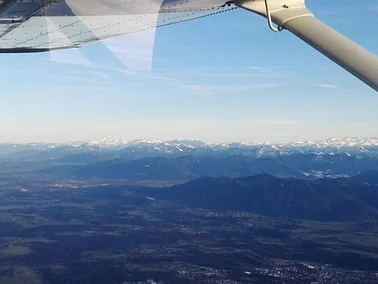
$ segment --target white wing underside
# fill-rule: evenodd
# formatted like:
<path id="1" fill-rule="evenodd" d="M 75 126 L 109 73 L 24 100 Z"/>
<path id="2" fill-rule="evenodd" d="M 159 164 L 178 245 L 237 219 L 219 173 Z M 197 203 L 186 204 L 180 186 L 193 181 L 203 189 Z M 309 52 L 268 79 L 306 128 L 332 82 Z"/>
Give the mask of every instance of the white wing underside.
<path id="1" fill-rule="evenodd" d="M 0 0 L 0 53 L 27 52 L 43 51 L 66 48 L 75 48 L 87 43 L 93 42 L 146 30 L 154 29 L 158 27 L 181 22 L 227 11 L 236 8 L 222 7 L 224 0 L 183 1 L 169 0 L 82 0 L 78 1 L 72 0 L 60 0 L 56 1 L 48 0 Z"/>
<path id="2" fill-rule="evenodd" d="M 163 26 L 190 20 L 235 9 L 235 7 L 227 5 L 231 1 L 223 0 L 0 0 L 0 53 L 34 52 L 68 48 L 75 48 L 88 43 L 157 28 Z M 305 6 L 305 0 L 233 0 L 234 5 L 258 14 L 267 18 L 270 28 L 276 31 L 286 29 L 294 34 L 374 89 L 378 92 L 378 57 L 353 42 L 317 19 Z M 140 51 L 136 38 L 129 40 L 129 45 Z M 154 42 L 151 40 L 146 43 L 152 51 Z M 146 45 L 144 38 L 140 42 L 141 46 Z M 278 25 L 280 29 L 274 28 L 273 23 Z M 119 49 L 107 46 L 112 51 Z M 129 52 L 124 47 L 123 52 Z M 151 51 L 148 57 L 151 61 Z M 156 37 L 154 32 L 152 38 Z"/>

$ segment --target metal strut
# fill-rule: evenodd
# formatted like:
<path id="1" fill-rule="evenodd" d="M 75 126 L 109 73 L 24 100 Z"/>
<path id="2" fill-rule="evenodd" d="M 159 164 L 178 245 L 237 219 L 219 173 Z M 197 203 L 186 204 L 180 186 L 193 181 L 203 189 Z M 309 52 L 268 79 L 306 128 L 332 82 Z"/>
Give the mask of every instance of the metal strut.
<path id="1" fill-rule="evenodd" d="M 280 26 L 275 27 L 273 24 L 272 18 L 271 17 L 271 13 L 268 1 L 270 0 L 264 0 L 265 4 L 266 13 L 269 27 L 273 32 L 279 32 L 283 30 L 283 28 L 284 27 Z"/>
<path id="2" fill-rule="evenodd" d="M 269 27 L 275 32 L 285 29 L 289 31 L 352 74 L 378 92 L 378 57 L 344 36 L 316 18 L 305 6 L 305 0 L 235 0 L 235 5 L 262 16 L 268 19 Z M 273 23 L 279 27 L 274 27 Z"/>
<path id="3" fill-rule="evenodd" d="M 279 32 L 283 30 L 284 28 L 281 26 L 279 26 L 275 27 L 272 20 L 271 15 L 271 13 L 268 1 L 270 0 L 264 0 L 265 4 L 265 11 L 266 17 L 268 21 L 268 25 L 271 30 L 275 32 Z M 229 0 L 231 1 L 228 1 L 224 4 L 225 5 L 219 6 L 223 8 L 228 6 L 228 7 L 232 5 L 240 6 L 241 5 L 237 3 L 241 1 L 233 0 Z"/>

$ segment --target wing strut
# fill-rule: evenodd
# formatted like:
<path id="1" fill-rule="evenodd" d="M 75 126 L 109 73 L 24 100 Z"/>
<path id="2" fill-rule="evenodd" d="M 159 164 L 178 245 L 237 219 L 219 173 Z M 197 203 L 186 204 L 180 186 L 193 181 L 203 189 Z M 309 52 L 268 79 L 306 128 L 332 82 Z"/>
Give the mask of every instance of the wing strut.
<path id="1" fill-rule="evenodd" d="M 268 19 L 269 27 L 277 29 L 271 25 L 273 21 L 279 27 L 277 31 L 285 28 L 304 41 L 342 67 L 362 81 L 378 92 L 378 57 L 368 51 L 317 19 L 305 6 L 305 0 L 239 0 L 232 3 L 235 5 L 258 14 Z"/>
<path id="2" fill-rule="evenodd" d="M 269 5 L 269 0 L 264 0 L 265 4 L 266 13 L 268 21 L 269 28 L 274 32 L 279 32 L 283 30 L 283 28 L 282 26 L 274 27 L 271 16 L 271 13 Z"/>

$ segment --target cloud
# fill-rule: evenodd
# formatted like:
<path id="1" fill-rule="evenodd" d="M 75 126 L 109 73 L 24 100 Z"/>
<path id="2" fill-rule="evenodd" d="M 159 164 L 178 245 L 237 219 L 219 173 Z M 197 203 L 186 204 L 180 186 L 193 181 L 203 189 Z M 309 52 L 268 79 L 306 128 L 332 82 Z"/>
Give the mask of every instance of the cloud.
<path id="1" fill-rule="evenodd" d="M 101 43 L 104 47 L 117 63 L 122 65 L 129 70 L 145 70 L 150 71 L 152 67 L 152 62 L 154 50 L 155 36 L 155 29 L 134 34 L 130 34 L 120 37 L 101 41 Z M 90 60 L 78 49 L 76 50 L 70 50 L 56 51 L 50 54 L 50 60 L 56 62 L 72 64 L 90 67 L 93 65 L 98 65 Z"/>
<path id="2" fill-rule="evenodd" d="M 216 87 L 221 91 L 236 92 L 238 92 L 247 91 L 255 89 L 264 89 L 269 88 L 285 86 L 283 84 L 271 83 L 267 84 L 255 84 L 237 85 L 229 85 Z"/>
<path id="3" fill-rule="evenodd" d="M 128 69 L 137 70 L 151 70 L 152 66 L 153 57 L 155 40 L 155 29 L 121 37 L 114 39 L 107 40 L 102 42 L 105 47 Z"/>
<path id="4" fill-rule="evenodd" d="M 223 93 L 240 93 L 246 91 L 257 89 L 264 89 L 282 86 L 281 84 L 273 83 L 239 84 L 215 85 L 211 84 L 201 83 L 201 81 L 204 81 L 203 77 L 208 76 L 216 76 L 229 78 L 256 77 L 274 77 L 281 76 L 276 72 L 271 70 L 271 68 L 266 68 L 259 66 L 249 66 L 237 68 L 227 67 L 212 67 L 190 68 L 180 68 L 162 69 L 157 73 L 151 73 L 140 70 L 131 70 L 124 68 L 107 66 L 99 64 L 89 64 L 85 61 L 76 60 L 76 55 L 71 60 L 67 54 L 64 58 L 59 60 L 58 63 L 64 63 L 68 64 L 81 65 L 85 68 L 89 68 L 93 70 L 92 73 L 99 77 L 106 80 L 110 80 L 111 76 L 110 72 L 114 72 L 124 74 L 125 76 L 151 80 L 156 80 L 161 81 L 175 85 L 187 91 L 192 94 L 199 95 L 209 95 Z M 195 80 L 188 80 L 186 77 L 191 75 L 201 77 L 201 79 Z M 185 78 L 180 80 L 174 77 L 179 76 Z"/>
<path id="5" fill-rule="evenodd" d="M 296 120 L 254 120 L 250 121 L 254 124 L 259 125 L 291 125 L 298 124 L 302 123 L 302 121 Z"/>
<path id="6" fill-rule="evenodd" d="M 54 79 L 58 78 L 60 83 L 65 84 L 69 83 L 69 86 L 73 86 L 74 83 L 76 88 L 84 87 L 89 88 L 93 87 L 93 83 L 95 79 L 96 84 L 100 83 L 100 84 L 109 86 L 113 82 L 111 81 L 112 77 L 108 74 L 97 70 L 91 70 L 88 72 L 83 72 L 80 70 L 59 70 L 59 72 L 51 73 L 44 73 L 39 76 L 45 79 Z M 45 85 L 51 85 L 49 80 L 47 80 Z M 53 80 L 51 84 L 56 84 Z"/>
<path id="7" fill-rule="evenodd" d="M 184 84 L 180 86 L 183 87 L 181 88 L 191 91 L 199 91 L 210 90 L 216 86 L 204 84 Z"/>
<path id="8" fill-rule="evenodd" d="M 210 68 L 212 67 L 196 68 L 180 68 L 162 69 L 156 70 L 162 74 L 179 74 L 186 77 L 190 76 L 195 77 L 215 77 L 238 78 L 255 78 L 278 77 L 284 77 L 287 75 L 272 68 L 266 68 L 258 66 L 247 66 L 249 67 L 233 68 L 222 67 L 218 67 Z"/>
<path id="9" fill-rule="evenodd" d="M 132 76 L 142 78 L 159 80 L 166 81 L 177 82 L 181 82 L 179 80 L 165 76 L 160 76 L 141 70 L 132 70 L 124 68 L 108 66 L 94 63 L 92 63 L 83 56 L 83 58 L 76 55 L 68 54 L 72 51 L 64 51 L 68 53 L 61 57 L 56 57 L 51 60 L 57 63 L 67 64 L 80 66 L 86 68 L 92 69 L 91 72 L 104 79 L 110 79 L 111 75 L 98 70 L 102 70 L 112 72 L 120 73 L 124 75 L 132 77 Z"/>
<path id="10" fill-rule="evenodd" d="M 98 71 L 99 70 L 95 70 L 91 71 L 91 73 L 105 80 L 110 80 L 113 78 L 110 75 L 104 72 Z"/>
<path id="11" fill-rule="evenodd" d="M 199 84 L 181 84 L 180 87 L 190 92 L 191 93 L 193 93 L 201 95 L 206 95 L 224 93 L 237 93 L 258 89 L 264 89 L 278 87 L 283 86 L 285 85 L 273 83 L 268 83 L 270 84 L 255 84 L 233 85 L 221 85 Z"/>
<path id="12" fill-rule="evenodd" d="M 81 66 L 88 67 L 93 67 L 93 63 L 88 59 L 84 56 L 80 50 L 74 49 L 75 50 L 71 50 L 65 51 L 66 50 L 50 52 L 49 55 L 49 59 L 54 62 L 68 64 Z"/>
<path id="13" fill-rule="evenodd" d="M 319 88 L 332 89 L 339 89 L 341 88 L 335 85 L 327 84 L 315 84 L 314 86 Z"/>

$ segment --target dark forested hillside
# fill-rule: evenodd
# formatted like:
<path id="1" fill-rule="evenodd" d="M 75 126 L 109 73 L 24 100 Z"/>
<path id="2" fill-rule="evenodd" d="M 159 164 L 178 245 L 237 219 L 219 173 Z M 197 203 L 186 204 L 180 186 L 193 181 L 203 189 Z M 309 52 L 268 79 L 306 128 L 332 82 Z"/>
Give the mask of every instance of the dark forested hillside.
<path id="1" fill-rule="evenodd" d="M 340 221 L 378 217 L 378 183 L 374 185 L 368 184 L 365 180 L 371 180 L 378 172 L 370 171 L 357 176 L 345 179 L 326 179 L 313 181 L 297 179 L 284 179 L 265 174 L 245 178 L 209 177 L 203 177 L 184 184 L 166 188 L 147 190 L 148 194 L 154 197 L 183 203 L 190 206 L 215 210 L 236 210 L 276 217 L 319 220 L 326 221 Z"/>

